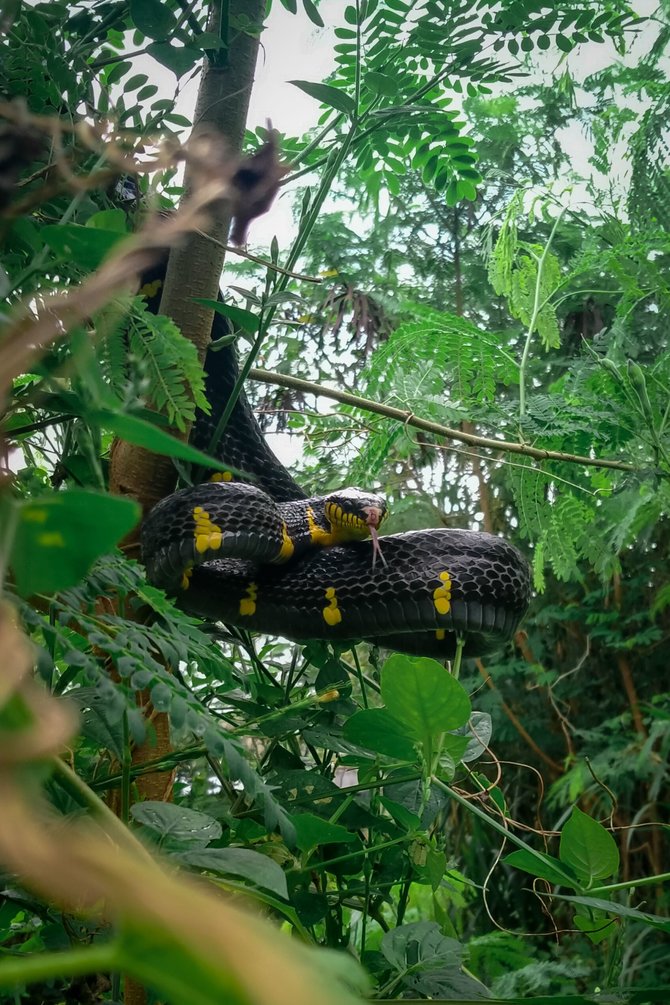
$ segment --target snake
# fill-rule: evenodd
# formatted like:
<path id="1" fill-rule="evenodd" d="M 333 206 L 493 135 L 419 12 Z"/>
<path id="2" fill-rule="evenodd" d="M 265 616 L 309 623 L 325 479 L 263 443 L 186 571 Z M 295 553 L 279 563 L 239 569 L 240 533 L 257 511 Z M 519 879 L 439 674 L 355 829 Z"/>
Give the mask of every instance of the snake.
<path id="1" fill-rule="evenodd" d="M 352 487 L 309 498 L 269 447 L 244 391 L 239 394 L 219 442 L 210 450 L 212 438 L 238 378 L 239 366 L 234 343 L 207 352 L 205 395 L 212 408 L 208 415 L 198 409 L 190 441 L 228 466 L 211 480 L 167 495 L 146 515 L 141 532 L 142 557 L 149 581 L 173 596 L 184 610 L 202 618 L 298 642 L 322 640 L 345 646 L 362 641 L 412 655 L 451 659 L 459 647 L 464 656 L 481 656 L 496 650 L 512 639 L 530 603 L 530 574 L 527 561 L 516 547 L 501 537 L 481 531 L 441 528 L 384 535 L 377 533 L 387 517 L 386 501 L 376 493 Z M 155 304 L 166 265 L 161 264 L 143 286 L 150 308 Z M 213 343 L 230 334 L 227 319 L 215 312 L 212 329 Z"/>

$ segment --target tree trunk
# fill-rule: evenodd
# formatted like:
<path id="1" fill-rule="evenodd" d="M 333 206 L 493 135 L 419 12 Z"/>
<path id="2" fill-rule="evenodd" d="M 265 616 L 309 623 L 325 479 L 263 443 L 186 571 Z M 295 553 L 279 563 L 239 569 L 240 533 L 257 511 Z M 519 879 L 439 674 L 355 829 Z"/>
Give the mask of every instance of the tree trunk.
<path id="1" fill-rule="evenodd" d="M 228 50 L 221 50 L 223 66 L 205 63 L 194 118 L 194 131 L 206 128 L 221 134 L 233 159 L 241 152 L 265 6 L 264 0 L 229 0 Z M 192 303 L 189 298 L 195 296 L 216 299 L 225 254 L 223 248 L 193 233 L 182 245 L 171 252 L 160 310 L 173 318 L 187 338 L 194 342 L 203 362 L 210 339 L 212 312 Z M 131 496 L 141 503 L 144 512 L 175 488 L 176 472 L 170 459 L 152 454 L 141 448 L 117 441 L 112 452 L 109 489 L 112 493 Z M 164 755 L 171 750 L 168 717 L 163 713 L 157 714 L 147 705 L 146 714 L 150 721 L 151 739 L 133 751 L 133 764 L 137 765 Z M 137 782 L 139 799 L 171 799 L 173 777 L 170 771 L 139 776 Z M 208 232 L 221 243 L 225 243 L 230 223 L 229 205 L 222 201 L 212 215 Z M 124 1005 L 146 1005 L 147 992 L 136 980 L 126 979 L 124 989 Z M 138 532 L 125 543 L 127 553 L 137 555 Z M 193 189 L 193 178 L 187 164 L 185 179 L 186 196 Z M 242 32 L 236 25 L 239 16 L 256 33 Z M 219 25 L 216 19 L 218 4 L 214 4 L 212 21 Z"/>
<path id="2" fill-rule="evenodd" d="M 230 0 L 229 18 L 231 26 L 227 61 L 223 67 L 205 64 L 194 116 L 194 130 L 209 129 L 222 135 L 232 158 L 238 156 L 241 151 L 259 44 L 258 36 L 235 29 L 236 20 L 241 14 L 250 27 L 256 26 L 260 33 L 265 6 L 263 0 Z M 225 253 L 222 247 L 195 233 L 190 235 L 181 247 L 172 249 L 160 311 L 175 321 L 185 336 L 195 343 L 203 362 L 210 339 L 213 312 L 190 301 L 191 296 L 216 299 Z M 110 491 L 129 496 L 139 501 L 145 511 L 174 489 L 176 474 L 171 460 L 119 441 L 113 450 L 110 477 Z M 213 215 L 208 234 L 225 244 L 230 222 L 229 204 L 222 201 Z M 186 196 L 193 188 L 193 179 L 187 163 L 185 178 Z"/>

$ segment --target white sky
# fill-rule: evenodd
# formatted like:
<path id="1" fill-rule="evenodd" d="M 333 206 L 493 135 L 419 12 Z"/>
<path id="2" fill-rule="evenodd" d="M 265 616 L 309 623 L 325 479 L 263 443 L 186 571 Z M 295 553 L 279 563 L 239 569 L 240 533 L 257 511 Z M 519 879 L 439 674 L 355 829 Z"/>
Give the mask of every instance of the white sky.
<path id="1" fill-rule="evenodd" d="M 319 114 L 319 103 L 288 82 L 291 78 L 322 82 L 333 69 L 334 28 L 343 23 L 344 0 L 322 0 L 320 11 L 326 27 L 321 29 L 312 24 L 300 8 L 297 15 L 291 15 L 275 0 L 261 43 L 249 116 L 249 127 L 263 126 L 268 117 L 282 133 L 298 135 L 316 124 Z M 533 56 L 536 73 L 533 78 L 549 84 L 561 74 L 566 63 L 577 85 L 586 77 L 620 59 L 611 43 L 600 44 L 591 42 L 580 46 L 565 59 L 555 48 L 544 54 L 536 49 Z M 290 207 L 291 191 L 283 191 L 269 214 L 254 221 L 251 236 L 253 246 L 266 247 L 277 234 L 281 249 L 289 245 L 295 230 Z M 560 131 L 560 140 L 570 151 L 570 159 L 576 173 L 588 177 L 594 171 L 588 162 L 591 151 L 591 141 L 578 126 Z M 647 52 L 657 33 L 657 26 L 651 21 L 642 31 L 626 57 L 626 63 L 635 64 Z M 611 180 L 600 179 L 601 186 L 613 180 L 619 190 L 624 190 L 627 166 L 623 158 L 626 143 L 621 143 L 613 158 Z M 150 76 L 170 95 L 174 90 L 174 75 L 151 60 L 141 60 L 150 66 Z M 194 106 L 199 79 L 199 74 L 184 88 L 177 109 L 190 118 Z M 639 15 L 650 16 L 657 7 L 657 0 L 635 0 L 633 5 Z M 508 91 L 513 84 L 496 87 L 495 93 Z M 584 102 L 589 97 L 578 91 L 577 102 Z M 519 87 L 529 82 L 527 78 L 520 81 Z"/>
<path id="2" fill-rule="evenodd" d="M 316 124 L 320 112 L 319 103 L 288 82 L 291 78 L 322 82 L 333 69 L 333 28 L 343 23 L 344 0 L 323 0 L 319 8 L 327 28 L 319 29 L 310 22 L 300 9 L 298 15 L 291 15 L 275 0 L 267 28 L 262 36 L 249 117 L 249 127 L 263 126 L 268 118 L 283 133 L 297 136 Z M 554 49 L 547 53 L 536 52 L 536 79 L 549 84 L 561 74 L 566 63 L 577 85 L 586 77 L 620 59 L 612 44 L 589 43 L 580 46 L 565 59 Z M 292 192 L 284 190 L 269 213 L 253 222 L 250 241 L 254 249 L 267 248 L 273 236 L 279 237 L 280 253 L 288 248 L 295 232 L 291 208 Z M 560 140 L 570 151 L 569 157 L 575 172 L 586 177 L 594 172 L 588 161 L 591 151 L 591 142 L 578 125 L 561 131 Z M 613 153 L 612 177 L 598 179 L 602 188 L 612 182 L 620 192 L 625 190 L 627 165 L 623 158 L 625 142 Z M 271 437 L 275 449 L 285 464 L 290 465 L 301 452 L 297 438 L 283 434 Z M 639 36 L 625 60 L 632 66 L 647 52 L 657 33 L 657 27 L 651 22 Z M 168 95 L 174 92 L 174 75 L 151 60 L 141 60 L 151 65 L 150 76 Z M 183 90 L 178 107 L 182 113 L 191 117 L 199 80 L 199 74 Z M 656 0 L 638 0 L 633 5 L 640 15 L 651 15 L 656 8 Z M 576 205 L 584 198 L 584 191 L 577 190 L 572 197 Z M 497 87 L 496 92 L 504 93 L 514 84 Z M 588 97 L 578 90 L 577 101 L 584 102 Z M 527 85 L 529 78 L 521 79 L 519 86 Z"/>

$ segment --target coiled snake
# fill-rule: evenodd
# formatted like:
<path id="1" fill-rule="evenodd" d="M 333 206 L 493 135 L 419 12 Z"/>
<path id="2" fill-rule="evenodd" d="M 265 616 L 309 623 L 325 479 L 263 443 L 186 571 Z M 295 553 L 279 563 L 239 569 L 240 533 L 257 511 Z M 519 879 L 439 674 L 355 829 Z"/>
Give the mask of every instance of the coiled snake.
<path id="1" fill-rule="evenodd" d="M 501 538 L 482 532 L 440 529 L 393 534 L 377 540 L 376 530 L 387 512 L 380 497 L 353 490 L 309 500 L 269 448 L 243 393 L 238 399 L 215 455 L 253 478 L 255 484 L 223 480 L 183 490 L 163 499 L 149 514 L 142 529 L 142 551 L 149 579 L 178 597 L 179 605 L 199 616 L 294 640 L 325 639 L 340 643 L 365 639 L 398 651 L 448 658 L 454 654 L 458 634 L 464 637 L 464 655 L 480 655 L 510 640 L 527 608 L 531 591 L 528 564 L 516 548 Z M 191 441 L 206 451 L 238 373 L 236 351 L 229 345 L 207 355 L 206 395 L 212 406 L 211 416 L 198 415 Z M 226 320 L 215 314 L 212 336 L 216 340 L 227 333 Z"/>

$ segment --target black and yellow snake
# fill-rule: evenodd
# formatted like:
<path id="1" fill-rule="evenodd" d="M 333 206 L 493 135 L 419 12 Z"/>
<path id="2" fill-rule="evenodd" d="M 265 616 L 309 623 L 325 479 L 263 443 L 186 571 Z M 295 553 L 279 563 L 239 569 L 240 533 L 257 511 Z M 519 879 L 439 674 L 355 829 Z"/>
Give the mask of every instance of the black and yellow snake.
<path id="1" fill-rule="evenodd" d="M 199 616 L 298 641 L 321 639 L 343 642 L 365 639 L 404 652 L 448 658 L 454 654 L 457 635 L 465 637 L 464 655 L 480 655 L 510 640 L 527 608 L 531 591 L 528 564 L 515 547 L 501 538 L 482 532 L 440 529 L 394 534 L 377 539 L 377 528 L 387 513 L 381 497 L 352 489 L 309 500 L 269 448 L 244 394 L 239 396 L 216 452 L 221 461 L 252 476 L 254 485 L 224 479 L 179 491 L 161 501 L 149 514 L 142 529 L 143 556 L 149 579 L 178 597 L 180 605 Z M 207 355 L 206 395 L 213 408 L 209 417 L 199 413 L 191 440 L 206 451 L 238 373 L 236 351 L 230 345 Z M 212 335 L 215 340 L 228 333 L 225 319 L 215 314 Z"/>

